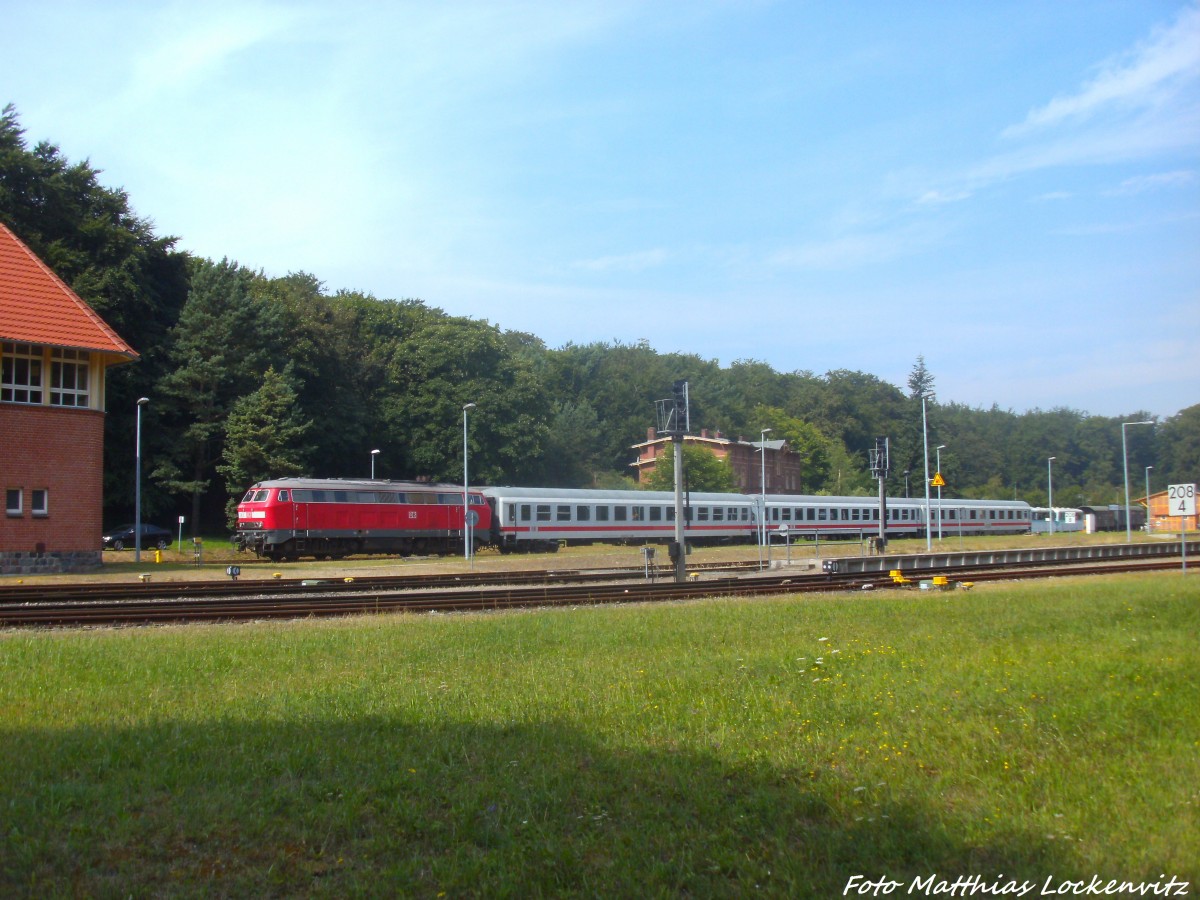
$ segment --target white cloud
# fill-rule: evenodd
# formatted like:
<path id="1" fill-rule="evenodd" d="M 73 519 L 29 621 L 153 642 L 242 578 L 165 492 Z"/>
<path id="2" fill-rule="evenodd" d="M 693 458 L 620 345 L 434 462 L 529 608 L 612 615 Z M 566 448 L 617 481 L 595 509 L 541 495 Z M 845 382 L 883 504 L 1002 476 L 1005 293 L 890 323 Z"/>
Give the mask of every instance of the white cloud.
<path id="1" fill-rule="evenodd" d="M 596 272 L 618 271 L 625 272 L 639 272 L 662 265 L 668 258 L 667 252 L 662 247 L 649 250 L 620 255 L 608 256 L 573 262 L 570 267 L 581 270 Z"/>
<path id="2" fill-rule="evenodd" d="M 1170 27 L 1158 30 L 1149 40 L 1140 44 L 1120 59 L 1112 60 L 1101 66 L 1099 74 L 1074 94 L 1056 98 L 1045 105 L 1030 112 L 1023 122 L 1006 130 L 1005 136 L 1011 137 L 1070 121 L 1079 122 L 1114 108 L 1144 108 L 1153 106 L 1184 83 L 1200 77 L 1200 6 L 1194 5 L 1185 9 Z"/>
<path id="3" fill-rule="evenodd" d="M 1126 179 L 1116 188 L 1106 193 L 1113 195 L 1131 195 L 1163 188 L 1187 187 L 1197 183 L 1197 175 L 1195 171 L 1189 170 L 1175 170 L 1175 171 L 1159 173 Z"/>

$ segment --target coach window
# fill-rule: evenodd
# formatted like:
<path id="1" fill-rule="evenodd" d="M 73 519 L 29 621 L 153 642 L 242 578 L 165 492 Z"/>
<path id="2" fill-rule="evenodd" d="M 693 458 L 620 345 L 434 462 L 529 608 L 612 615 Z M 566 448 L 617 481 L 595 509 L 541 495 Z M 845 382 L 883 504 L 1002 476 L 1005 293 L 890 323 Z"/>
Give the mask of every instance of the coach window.
<path id="1" fill-rule="evenodd" d="M 23 512 L 23 491 L 19 488 L 10 488 L 6 490 L 6 514 L 9 516 L 21 516 Z"/>
<path id="2" fill-rule="evenodd" d="M 48 516 L 48 489 L 33 489 L 31 496 L 31 514 L 36 517 L 44 517 Z"/>
<path id="3" fill-rule="evenodd" d="M 673 506 L 666 509 L 666 521 L 672 523 L 676 521 L 676 511 Z"/>
<path id="4" fill-rule="evenodd" d="M 527 504 L 520 505 L 521 514 L 520 515 L 521 521 L 527 522 L 531 520 L 531 505 Z M 510 510 L 515 510 L 516 506 L 510 506 Z M 510 514 L 510 520 L 512 520 L 512 516 Z"/>
<path id="5" fill-rule="evenodd" d="M 649 511 L 650 521 L 662 521 L 662 513 L 663 511 L 661 507 L 650 507 Z"/>
<path id="6" fill-rule="evenodd" d="M 549 504 L 539 504 L 536 508 L 536 513 L 537 521 L 542 522 L 547 522 L 551 521 L 551 510 Z"/>
<path id="7" fill-rule="evenodd" d="M 709 507 L 697 507 L 697 521 L 704 522 L 709 520 Z"/>
<path id="8" fill-rule="evenodd" d="M 598 506 L 596 509 L 596 521 L 609 521 L 610 517 L 610 508 L 606 506 Z"/>
<path id="9" fill-rule="evenodd" d="M 571 518 L 571 509 L 569 505 L 558 505 L 556 509 L 556 521 L 563 522 L 568 522 Z"/>
<path id="10" fill-rule="evenodd" d="M 578 506 L 576 509 L 576 519 L 581 522 L 590 521 L 591 517 L 591 508 L 587 506 Z"/>
<path id="11" fill-rule="evenodd" d="M 626 521 L 627 519 L 628 508 L 623 506 L 617 506 L 613 508 L 615 522 L 616 521 Z"/>
<path id="12" fill-rule="evenodd" d="M 827 511 L 824 507 L 818 510 L 818 521 L 826 521 L 828 517 L 827 515 Z"/>
<path id="13" fill-rule="evenodd" d="M 720 521 L 724 521 L 724 511 L 722 507 L 714 507 L 712 511 L 712 520 L 715 522 Z"/>

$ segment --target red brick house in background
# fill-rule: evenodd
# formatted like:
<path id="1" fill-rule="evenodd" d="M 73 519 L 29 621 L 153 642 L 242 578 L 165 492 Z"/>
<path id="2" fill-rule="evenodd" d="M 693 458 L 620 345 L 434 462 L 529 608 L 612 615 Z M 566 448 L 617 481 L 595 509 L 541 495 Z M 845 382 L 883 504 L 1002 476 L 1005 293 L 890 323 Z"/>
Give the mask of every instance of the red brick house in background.
<path id="1" fill-rule="evenodd" d="M 0 223 L 0 484 L 5 496 L 5 511 L 0 520 L 0 574 L 59 572 L 91 568 L 101 565 L 103 443 L 105 411 L 105 373 L 108 366 L 135 360 L 139 356 L 102 319 L 19 240 L 6 226 Z"/>
<path id="2" fill-rule="evenodd" d="M 769 440 L 761 443 L 727 439 L 719 431 L 712 435 L 705 429 L 698 435 L 684 435 L 685 442 L 698 444 L 712 451 L 718 458 L 728 460 L 733 471 L 737 491 L 754 494 L 763 492 L 763 458 L 758 451 L 761 446 L 765 455 L 765 491 L 769 494 L 802 494 L 802 474 L 800 456 L 788 447 L 785 440 Z M 632 447 L 639 452 L 638 458 L 632 465 L 636 469 L 638 483 L 645 483 L 653 472 L 658 459 L 670 451 L 671 438 L 660 436 L 652 426 L 647 431 L 647 440 Z"/>

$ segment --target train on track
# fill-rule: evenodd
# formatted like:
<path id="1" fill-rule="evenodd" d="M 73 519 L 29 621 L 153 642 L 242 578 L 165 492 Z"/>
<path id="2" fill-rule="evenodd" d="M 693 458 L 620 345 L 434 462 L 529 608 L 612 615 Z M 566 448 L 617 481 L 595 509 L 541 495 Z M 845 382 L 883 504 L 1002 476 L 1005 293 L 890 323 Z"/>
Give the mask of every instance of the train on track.
<path id="1" fill-rule="evenodd" d="M 675 539 L 675 499 L 671 492 L 501 487 L 470 488 L 465 504 L 462 486 L 392 481 L 288 478 L 260 482 L 249 489 L 239 505 L 235 546 L 273 560 L 289 560 L 301 557 L 334 558 L 367 553 L 413 555 L 458 553 L 466 548 L 469 539 L 472 549 L 492 547 L 504 553 L 556 550 L 564 543 L 666 543 Z M 691 493 L 687 496 L 685 533 L 688 544 L 754 542 L 764 525 L 769 532 L 795 538 L 856 538 L 879 534 L 879 506 L 876 498 L 816 496 Z M 1025 534 L 1032 529 L 1032 507 L 1020 501 L 954 499 L 930 507 L 928 519 L 945 534 Z M 888 498 L 886 532 L 889 538 L 924 536 L 927 518 L 925 500 Z"/>

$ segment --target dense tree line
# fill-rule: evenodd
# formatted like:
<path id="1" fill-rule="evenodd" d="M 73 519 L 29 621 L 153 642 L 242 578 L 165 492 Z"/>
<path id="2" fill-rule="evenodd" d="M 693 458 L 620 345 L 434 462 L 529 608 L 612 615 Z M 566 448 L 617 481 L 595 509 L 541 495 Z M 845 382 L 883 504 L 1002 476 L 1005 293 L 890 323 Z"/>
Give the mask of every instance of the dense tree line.
<path id="1" fill-rule="evenodd" d="M 150 397 L 143 422 L 146 514 L 166 521 L 184 513 L 196 530 L 220 529 L 243 488 L 262 477 L 296 474 L 336 477 L 366 477 L 375 448 L 378 477 L 459 481 L 462 476 L 462 407 L 472 402 L 469 435 L 472 482 L 518 485 L 628 486 L 634 445 L 654 423 L 654 401 L 668 396 L 675 379 L 690 381 L 692 426 L 754 441 L 768 427 L 803 456 L 806 492 L 873 494 L 866 453 L 880 435 L 891 438 L 891 494 L 923 495 L 925 436 L 930 450 L 943 443 L 944 496 L 1014 498 L 1045 504 L 1048 457 L 1053 456 L 1056 505 L 1113 504 L 1123 497 L 1121 422 L 1154 418 L 1141 410 L 1113 419 L 1067 409 L 1025 411 L 972 408 L 936 397 L 935 376 L 918 357 L 904 390 L 860 371 L 778 372 L 764 362 L 743 359 L 726 366 L 692 355 L 659 353 L 646 343 L 601 342 L 550 349 L 536 337 L 441 311 L 415 299 L 387 300 L 353 292 L 327 292 L 317 276 L 300 272 L 276 278 L 233 261 L 198 259 L 176 250 L 176 238 L 157 236 L 150 220 L 136 216 L 124 191 L 105 187 L 90 162 L 70 163 L 52 143 L 29 146 L 11 105 L 0 116 L 0 218 L 133 346 L 143 358 L 110 371 L 106 441 L 106 517 L 128 516 L 132 494 L 135 399 Z M 1153 426 L 1128 428 L 1131 491 L 1140 497 L 1145 466 L 1155 466 L 1154 484 L 1200 480 L 1200 409 L 1199 404 Z"/>

